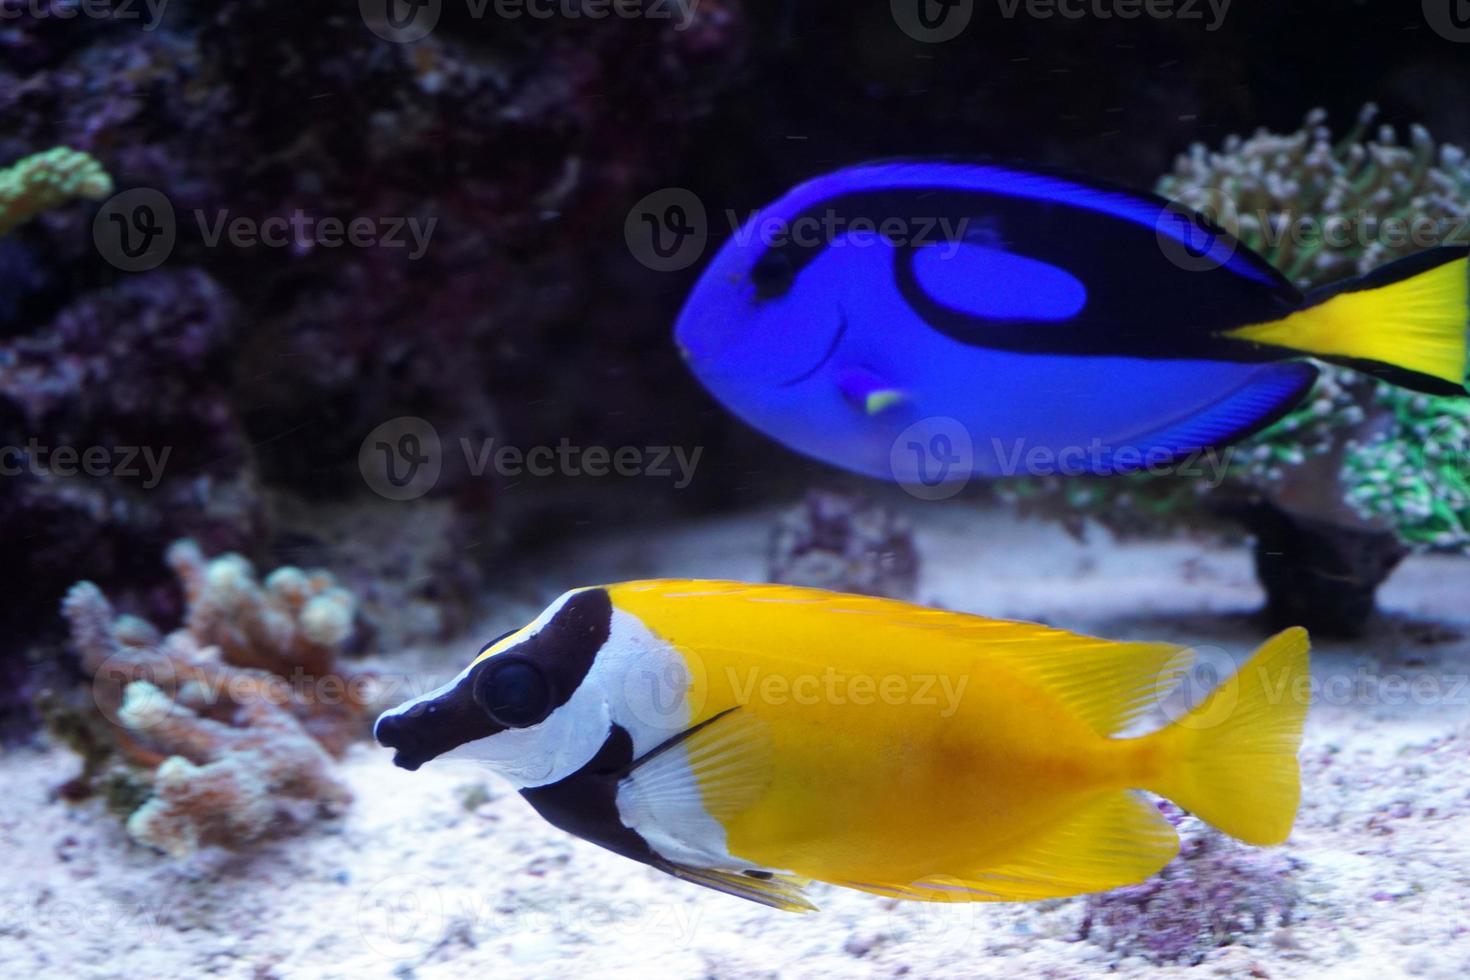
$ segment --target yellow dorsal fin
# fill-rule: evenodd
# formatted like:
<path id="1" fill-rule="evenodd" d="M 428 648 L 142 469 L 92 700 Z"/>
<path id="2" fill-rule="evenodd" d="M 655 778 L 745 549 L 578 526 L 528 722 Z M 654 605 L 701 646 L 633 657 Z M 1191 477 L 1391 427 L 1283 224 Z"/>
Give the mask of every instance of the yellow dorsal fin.
<path id="1" fill-rule="evenodd" d="M 1168 643 L 1109 641 L 1027 623 L 1007 623 L 984 648 L 986 657 L 1003 663 L 1014 673 L 1037 684 L 1069 706 L 1100 735 L 1114 736 L 1176 686 L 1192 659 L 1191 649 Z"/>
<path id="2" fill-rule="evenodd" d="M 937 631 L 973 646 L 983 666 L 1001 666 L 1013 675 L 1044 690 L 1064 703 L 1101 736 L 1115 735 L 1177 685 L 1194 656 L 1189 648 L 1169 643 L 1112 641 L 1034 623 L 996 619 L 893 603 L 907 611 L 896 614 L 907 625 Z"/>
<path id="3" fill-rule="evenodd" d="M 1157 808 L 1131 791 L 1112 791 L 1091 800 L 1025 844 L 1002 865 L 928 877 L 912 883 L 842 882 L 850 887 L 891 896 L 931 901 L 1033 901 L 1107 890 L 1145 880 L 1166 865 L 1178 851 L 1178 835 Z"/>
<path id="4" fill-rule="evenodd" d="M 665 579 L 629 582 L 608 587 L 618 605 L 639 614 L 649 613 L 644 622 L 656 623 L 680 603 L 706 603 L 700 611 L 709 613 L 708 602 L 716 598 L 738 605 L 725 610 L 733 618 L 750 614 L 745 610 L 776 605 L 803 611 L 801 615 L 842 617 L 841 628 L 854 627 L 854 617 L 862 617 L 860 628 L 867 630 L 890 628 L 933 633 L 936 644 L 975 658 L 975 666 L 1001 665 L 1018 678 L 1044 689 L 1063 702 L 1100 735 L 1114 735 L 1176 685 L 1191 658 L 1190 650 L 1173 644 L 1111 641 L 1032 623 L 995 619 L 886 599 L 788 585 L 756 584 L 714 580 Z M 912 646 L 916 638 L 906 635 L 901 641 Z"/>

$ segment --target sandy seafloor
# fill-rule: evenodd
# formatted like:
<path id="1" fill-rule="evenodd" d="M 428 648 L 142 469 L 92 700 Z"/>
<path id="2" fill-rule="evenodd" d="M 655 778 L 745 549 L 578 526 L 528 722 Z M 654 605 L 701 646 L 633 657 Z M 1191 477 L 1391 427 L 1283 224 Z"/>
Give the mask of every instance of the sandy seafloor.
<path id="1" fill-rule="evenodd" d="M 13 750 L 0 759 L 0 881 L 0 972 L 13 977 L 509 977 L 565 975 L 714 977 L 943 976 L 1068 977 L 1098 974 L 1293 977 L 1470 977 L 1470 624 L 1470 561 L 1420 556 L 1405 563 L 1380 595 L 1386 613 L 1363 640 L 1317 642 L 1312 671 L 1319 686 L 1303 746 L 1304 804 L 1286 852 L 1295 864 L 1291 922 L 1272 920 L 1192 965 L 1156 966 L 1129 949 L 1077 938 L 1084 902 L 1074 898 L 1035 906 L 907 904 L 817 885 L 812 892 L 822 911 L 805 917 L 775 912 L 682 883 L 568 837 L 544 823 L 504 784 L 472 767 L 444 763 L 413 774 L 393 768 L 387 752 L 362 744 L 339 768 L 358 798 L 345 819 L 238 854 L 206 852 L 179 863 L 130 844 L 119 824 L 95 803 L 76 807 L 53 801 L 52 788 L 77 767 L 66 751 Z M 1055 526 L 954 504 L 914 510 L 924 567 L 920 599 L 954 608 L 1031 619 L 1114 637 L 1163 639 L 1245 653 L 1262 638 L 1247 614 L 1261 601 L 1245 548 L 1199 539 L 1117 543 L 1100 530 L 1077 542 Z M 654 575 L 760 578 L 770 513 L 586 543 L 514 571 L 494 615 L 463 642 L 383 658 L 380 665 L 425 681 L 457 671 L 483 640 L 531 617 L 542 603 L 570 585 Z"/>

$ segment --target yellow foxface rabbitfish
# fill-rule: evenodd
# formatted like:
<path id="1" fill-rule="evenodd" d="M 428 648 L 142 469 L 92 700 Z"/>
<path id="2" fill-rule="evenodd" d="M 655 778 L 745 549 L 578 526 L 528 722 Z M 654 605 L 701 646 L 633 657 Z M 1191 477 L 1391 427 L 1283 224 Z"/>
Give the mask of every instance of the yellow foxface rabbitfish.
<path id="1" fill-rule="evenodd" d="M 1290 832 L 1299 802 L 1298 751 L 1306 708 L 1298 683 L 1307 673 L 1308 637 L 1300 628 L 1279 633 L 1202 703 L 1148 735 L 1120 737 L 1181 675 L 1189 650 L 1166 643 L 1114 642 L 1038 625 L 930 609 L 901 602 L 787 586 L 694 580 L 652 580 L 570 590 L 531 623 L 491 643 L 452 682 L 380 716 L 374 735 L 407 770 L 444 756 L 481 760 L 510 780 L 545 819 L 565 831 L 681 878 L 774 907 L 807 911 L 809 879 L 906 899 L 998 901 L 1043 899 L 1104 890 L 1145 880 L 1166 864 L 1179 848 L 1175 830 L 1140 790 L 1167 797 L 1240 841 L 1279 844 Z"/>

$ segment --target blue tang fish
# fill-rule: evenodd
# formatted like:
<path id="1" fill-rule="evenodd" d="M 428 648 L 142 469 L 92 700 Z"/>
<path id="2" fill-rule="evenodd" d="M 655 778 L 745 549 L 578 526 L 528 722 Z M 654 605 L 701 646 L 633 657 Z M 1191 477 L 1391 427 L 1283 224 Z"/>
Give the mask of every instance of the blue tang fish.
<path id="1" fill-rule="evenodd" d="M 806 182 L 754 216 L 722 247 L 695 287 L 678 319 L 676 341 L 699 380 L 734 414 L 792 449 L 839 467 L 888 480 L 933 482 L 925 454 L 903 451 L 906 432 L 970 443 L 957 476 L 1121 472 L 1159 465 L 1236 441 L 1273 423 L 1302 400 L 1319 374 L 1311 359 L 1355 367 L 1416 391 L 1464 394 L 1470 279 L 1466 248 L 1441 247 L 1392 263 L 1364 277 L 1305 294 L 1259 256 L 1201 216 L 1159 197 L 1086 181 L 986 164 L 900 161 L 858 165 Z"/>

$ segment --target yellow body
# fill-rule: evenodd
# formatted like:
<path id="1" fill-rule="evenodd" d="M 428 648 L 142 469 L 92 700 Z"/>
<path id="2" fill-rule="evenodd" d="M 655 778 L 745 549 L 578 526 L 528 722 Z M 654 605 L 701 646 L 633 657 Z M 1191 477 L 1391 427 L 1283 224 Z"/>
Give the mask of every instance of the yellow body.
<path id="1" fill-rule="evenodd" d="M 1112 736 L 1175 683 L 1188 652 L 1167 644 L 1115 643 L 1030 624 L 992 620 L 885 600 L 788 587 L 664 579 L 609 586 L 612 601 L 678 650 L 690 670 L 691 725 L 741 726 L 746 758 L 731 765 L 728 750 L 707 753 L 725 760 L 699 775 L 711 811 L 725 828 L 730 854 L 759 865 L 848 886 L 917 898 L 1025 899 L 1097 890 L 1144 879 L 1177 851 L 1177 838 L 1155 808 L 1127 790 L 1143 789 L 1194 797 L 1178 800 L 1234 834 L 1259 843 L 1276 843 L 1288 833 L 1297 804 L 1295 752 L 1305 705 L 1293 702 L 1289 683 L 1281 705 L 1255 705 L 1244 670 L 1228 713 L 1207 702 L 1190 719 L 1214 709 L 1209 724 L 1173 726 L 1138 739 Z M 1306 636 L 1298 629 L 1278 639 L 1281 678 L 1293 679 L 1305 669 Z M 1196 768 L 1197 758 L 1218 755 L 1239 764 L 1212 787 Z M 1231 740 L 1265 741 L 1233 759 Z M 752 783 L 744 792 L 729 792 L 732 779 Z"/>

